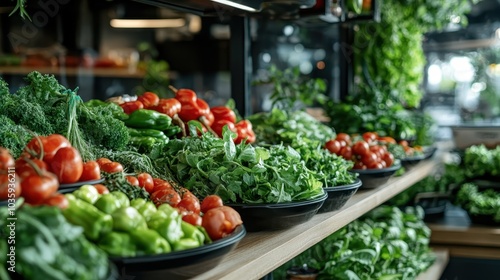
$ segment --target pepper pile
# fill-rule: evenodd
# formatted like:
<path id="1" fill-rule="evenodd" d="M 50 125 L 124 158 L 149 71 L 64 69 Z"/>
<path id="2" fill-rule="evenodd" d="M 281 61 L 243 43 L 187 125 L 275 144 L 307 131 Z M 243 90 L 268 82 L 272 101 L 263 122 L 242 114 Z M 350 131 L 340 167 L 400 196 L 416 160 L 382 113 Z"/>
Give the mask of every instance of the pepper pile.
<path id="1" fill-rule="evenodd" d="M 214 117 L 214 121 L 211 127 L 214 132 L 220 137 L 222 138 L 223 127 L 227 126 L 229 130 L 234 132 L 238 135 L 234 140 L 235 143 L 238 144 L 245 140 L 246 144 L 254 143 L 256 139 L 255 134 L 253 130 L 252 123 L 248 120 L 241 120 L 237 122 L 236 114 L 232 109 L 226 106 L 217 106 L 210 108 L 211 112 Z"/>

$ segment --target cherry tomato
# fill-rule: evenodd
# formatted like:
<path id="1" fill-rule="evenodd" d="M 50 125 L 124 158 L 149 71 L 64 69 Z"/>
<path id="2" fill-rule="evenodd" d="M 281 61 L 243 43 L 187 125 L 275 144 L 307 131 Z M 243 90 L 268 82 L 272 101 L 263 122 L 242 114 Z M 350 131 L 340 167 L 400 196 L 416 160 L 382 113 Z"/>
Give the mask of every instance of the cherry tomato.
<path id="1" fill-rule="evenodd" d="M 202 219 L 200 215 L 196 213 L 192 212 L 185 213 L 187 214 L 182 215 L 182 220 L 192 225 L 197 226 L 201 226 L 202 224 Z"/>
<path id="2" fill-rule="evenodd" d="M 385 146 L 375 145 L 374 146 L 370 146 L 370 151 L 374 153 L 379 157 L 382 158 L 385 153 L 386 153 Z"/>
<path id="3" fill-rule="evenodd" d="M 371 152 L 367 152 L 366 154 L 361 157 L 361 160 L 365 166 L 366 165 L 369 169 L 371 167 L 369 167 L 372 163 L 376 163 L 379 161 L 379 157 L 375 153 Z"/>
<path id="4" fill-rule="evenodd" d="M 179 194 L 172 188 L 163 188 L 151 194 L 151 199 L 153 203 L 157 206 L 166 203 L 173 207 L 176 207 L 177 205 L 181 200 L 181 198 Z"/>
<path id="5" fill-rule="evenodd" d="M 18 198 L 21 194 L 20 178 L 18 177 L 16 173 L 7 173 L 9 174 L 0 173 L 0 200 L 14 199 Z"/>
<path id="6" fill-rule="evenodd" d="M 139 186 L 143 188 L 149 193 L 154 189 L 154 183 L 153 179 L 151 175 L 147 173 L 141 173 L 137 175 L 138 183 Z"/>
<path id="7" fill-rule="evenodd" d="M 241 218 L 238 212 L 232 208 L 227 206 L 220 206 L 222 207 L 213 208 L 207 211 L 202 217 L 202 225 L 205 229 L 212 240 L 217 240 L 222 238 L 233 232 L 236 227 L 242 223 Z"/>
<path id="8" fill-rule="evenodd" d="M 223 202 L 221 198 L 217 195 L 208 195 L 203 199 L 200 207 L 202 212 L 204 213 L 213 208 L 220 207 L 218 206 L 223 206 Z"/>
<path id="9" fill-rule="evenodd" d="M 214 117 L 215 121 L 224 120 L 234 123 L 236 122 L 236 115 L 234 111 L 230 108 L 226 106 L 215 106 L 210 109 Z"/>
<path id="10" fill-rule="evenodd" d="M 50 165 L 50 171 L 54 173 L 57 177 L 60 183 L 65 184 L 74 183 L 78 181 L 81 176 L 83 172 L 83 161 L 79 152 L 75 148 L 71 147 L 63 147 L 58 150 L 55 155 Z"/>
<path id="11" fill-rule="evenodd" d="M 361 161 L 356 161 L 354 164 L 353 169 L 360 169 L 362 170 L 367 169 L 366 165 Z"/>
<path id="12" fill-rule="evenodd" d="M 15 166 L 15 162 L 9 151 L 6 148 L 0 147 L 0 170 L 8 170 L 9 167 L 13 167 Z"/>
<path id="13" fill-rule="evenodd" d="M 123 172 L 123 167 L 120 163 L 116 162 L 108 162 L 110 163 L 106 163 L 101 166 L 101 170 L 108 173 L 112 173 Z"/>
<path id="14" fill-rule="evenodd" d="M 370 148 L 367 142 L 363 141 L 358 141 L 353 145 L 352 150 L 354 154 L 363 156 L 364 155 L 370 150 Z"/>
<path id="15" fill-rule="evenodd" d="M 175 99 L 179 100 L 182 104 L 187 103 L 195 103 L 197 99 L 197 95 L 196 94 L 193 90 L 187 89 L 178 89 L 175 94 Z"/>
<path id="16" fill-rule="evenodd" d="M 123 110 L 126 114 L 130 114 L 135 111 L 144 108 L 144 104 L 140 101 L 136 100 L 137 101 L 131 101 L 120 104 Z"/>
<path id="17" fill-rule="evenodd" d="M 83 164 L 83 169 L 81 177 L 79 179 L 80 182 L 90 181 L 93 180 L 97 180 L 101 178 L 100 169 L 99 164 L 95 161 L 88 161 Z"/>
<path id="18" fill-rule="evenodd" d="M 132 185 L 135 186 L 139 186 L 139 181 L 136 177 L 132 176 L 125 176 L 126 180 Z"/>
<path id="19" fill-rule="evenodd" d="M 172 117 L 180 112 L 182 107 L 180 101 L 174 98 L 170 98 L 166 99 L 160 99 L 160 100 L 157 106 L 153 107 L 153 111 L 154 110 Z"/>
<path id="20" fill-rule="evenodd" d="M 160 100 L 160 99 L 157 94 L 156 94 L 152 92 L 144 92 L 143 94 L 138 96 L 137 99 L 139 101 L 143 104 L 144 108 L 149 108 L 155 106 L 157 106 Z"/>
<path id="21" fill-rule="evenodd" d="M 195 198 L 191 196 L 184 196 L 176 206 L 178 208 L 184 209 L 188 211 L 188 212 L 192 212 L 198 214 L 199 214 L 201 210 L 199 209 L 201 208 L 198 199 Z"/>
<path id="22" fill-rule="evenodd" d="M 105 194 L 109 193 L 109 189 L 104 185 L 102 184 L 94 184 L 94 186 L 97 190 L 99 194 Z"/>
<path id="23" fill-rule="evenodd" d="M 106 164 L 104 163 L 108 163 L 112 162 L 110 159 L 106 158 L 100 158 L 95 161 L 98 163 L 99 167 L 102 167 L 102 165 Z"/>
<path id="24" fill-rule="evenodd" d="M 351 138 L 349 134 L 345 133 L 338 133 L 335 139 L 337 140 L 341 140 L 345 141 L 346 144 L 350 146 L 351 144 Z"/>
<path id="25" fill-rule="evenodd" d="M 393 164 L 395 159 L 392 153 L 386 153 L 382 158 L 382 160 L 386 163 L 386 167 L 391 167 Z"/>
<path id="26" fill-rule="evenodd" d="M 61 209 L 66 209 L 69 205 L 69 203 L 65 195 L 58 193 L 54 193 L 54 194 L 43 201 L 42 204 L 46 205 L 59 207 Z"/>
<path id="27" fill-rule="evenodd" d="M 366 132 L 362 134 L 362 138 L 368 143 L 370 144 L 376 141 L 378 137 L 378 135 L 374 132 Z"/>
<path id="28" fill-rule="evenodd" d="M 236 129 L 235 124 L 232 122 L 228 120 L 218 120 L 213 123 L 211 127 L 214 132 L 216 132 L 217 135 L 222 138 L 223 134 L 223 127 L 226 126 L 230 131 L 237 132 Z"/>
<path id="29" fill-rule="evenodd" d="M 380 162 L 373 162 L 369 165 L 367 165 L 367 168 L 370 169 L 382 169 L 383 167 L 382 163 Z"/>
<path id="30" fill-rule="evenodd" d="M 26 203 L 37 205 L 41 203 L 51 196 L 58 190 L 59 184 L 58 179 L 56 175 L 50 172 L 44 172 L 39 175 L 35 173 L 32 173 L 26 177 L 21 181 L 21 187 L 22 193 L 21 193 L 24 198 Z"/>
<path id="31" fill-rule="evenodd" d="M 339 153 L 343 158 L 347 160 L 351 160 L 352 158 L 352 148 L 349 146 L 343 146 L 339 152 Z"/>
<path id="32" fill-rule="evenodd" d="M 333 139 L 331 139 L 325 143 L 325 148 L 331 153 L 336 154 L 338 155 L 342 147 L 340 141 Z"/>

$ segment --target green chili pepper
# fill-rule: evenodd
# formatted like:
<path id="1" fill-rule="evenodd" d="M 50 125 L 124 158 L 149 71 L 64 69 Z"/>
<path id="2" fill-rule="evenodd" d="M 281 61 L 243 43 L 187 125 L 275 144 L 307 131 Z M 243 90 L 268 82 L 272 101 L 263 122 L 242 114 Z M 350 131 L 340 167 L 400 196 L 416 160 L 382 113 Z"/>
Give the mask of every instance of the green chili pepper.
<path id="1" fill-rule="evenodd" d="M 159 233 L 154 230 L 150 229 L 138 229 L 130 232 L 130 235 L 138 250 L 143 252 L 147 254 L 154 254 L 167 253 L 171 251 L 171 247 L 167 240 L 162 237 Z"/>
<path id="2" fill-rule="evenodd" d="M 130 205 L 130 201 L 127 195 L 124 193 L 120 191 L 113 191 L 109 193 L 114 196 L 119 202 L 120 203 L 120 207 L 118 208 L 125 207 L 129 207 Z"/>
<path id="3" fill-rule="evenodd" d="M 99 192 L 98 191 L 94 186 L 90 185 L 84 185 L 79 188 L 73 192 L 73 195 L 77 198 L 87 202 L 91 204 L 93 204 L 97 201 L 100 196 Z"/>
<path id="4" fill-rule="evenodd" d="M 109 214 L 111 214 L 119 208 L 121 207 L 122 202 L 120 202 L 117 198 L 117 197 L 110 193 L 108 193 L 100 196 L 98 200 L 94 203 L 94 206 L 103 212 Z"/>
<path id="5" fill-rule="evenodd" d="M 176 125 L 173 125 L 168 128 L 162 131 L 167 137 L 171 137 L 176 135 L 182 131 L 181 127 L 180 127 Z"/>
<path id="6" fill-rule="evenodd" d="M 136 229 L 146 229 L 147 225 L 144 218 L 135 208 L 131 207 L 122 207 L 113 212 L 111 215 L 113 219 L 113 230 L 120 231 L 129 232 Z"/>
<path id="7" fill-rule="evenodd" d="M 138 128 L 133 128 L 127 127 L 130 136 L 133 137 L 141 137 L 145 136 L 163 140 L 168 138 L 164 133 L 163 131 L 158 130 L 154 129 Z"/>
<path id="8" fill-rule="evenodd" d="M 113 227 L 113 220 L 111 216 L 102 212 L 90 203 L 77 198 L 72 194 L 65 194 L 68 201 L 68 207 L 63 210 L 63 214 L 70 223 L 81 226 L 83 229 L 86 237 L 92 240 L 96 240 L 103 234 L 111 231 Z"/>
<path id="9" fill-rule="evenodd" d="M 143 128 L 154 129 L 162 131 L 165 130 L 171 126 L 172 120 L 168 115 L 157 112 L 157 111 L 145 109 L 140 109 L 131 113 L 128 118 L 124 122 L 126 126 L 134 128 Z"/>
<path id="10" fill-rule="evenodd" d="M 189 249 L 196 248 L 202 245 L 202 244 L 199 243 L 199 241 L 192 238 L 182 238 L 173 243 L 173 250 L 176 251 L 186 250 Z"/>
<path id="11" fill-rule="evenodd" d="M 105 234 L 104 234 L 102 238 L 98 241 L 97 245 L 106 252 L 110 255 L 114 256 L 127 257 L 131 257 L 135 256 L 137 251 L 135 242 L 133 242 L 132 237 L 128 233 L 120 232 L 110 232 Z"/>
<path id="12" fill-rule="evenodd" d="M 169 140 L 168 138 L 162 139 L 155 138 L 150 136 L 131 136 L 129 140 L 129 144 L 139 148 L 140 151 L 149 151 L 157 145 L 167 144 Z"/>
<path id="13" fill-rule="evenodd" d="M 190 238 L 198 241 L 200 245 L 205 243 L 205 238 L 204 233 L 200 231 L 197 227 L 184 221 L 181 221 L 181 228 L 183 232 L 183 238 Z"/>

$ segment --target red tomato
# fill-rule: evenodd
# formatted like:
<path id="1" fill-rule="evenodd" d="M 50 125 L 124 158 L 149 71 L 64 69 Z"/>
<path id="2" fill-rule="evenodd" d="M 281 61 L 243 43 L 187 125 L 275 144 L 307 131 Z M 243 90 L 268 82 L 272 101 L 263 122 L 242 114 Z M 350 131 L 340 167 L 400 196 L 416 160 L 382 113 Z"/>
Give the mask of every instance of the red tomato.
<path id="1" fill-rule="evenodd" d="M 0 147 L 0 170 L 6 170 L 10 167 L 14 167 L 15 166 L 15 162 L 9 151 L 6 148 Z"/>
<path id="2" fill-rule="evenodd" d="M 137 175 L 138 183 L 139 186 L 143 188 L 149 193 L 154 189 L 154 183 L 153 179 L 151 175 L 147 173 L 141 173 Z"/>
<path id="3" fill-rule="evenodd" d="M 361 161 L 356 161 L 354 164 L 353 169 L 363 169 L 361 170 L 367 169 L 366 165 Z"/>
<path id="4" fill-rule="evenodd" d="M 96 188 L 99 194 L 104 194 L 109 193 L 109 189 L 104 185 L 102 184 L 94 184 L 93 186 Z"/>
<path id="5" fill-rule="evenodd" d="M 230 234 L 238 225 L 242 224 L 241 218 L 238 212 L 232 208 L 227 206 L 220 206 L 222 207 L 213 208 L 209 210 L 203 215 L 202 220 L 202 225 L 205 229 L 212 240 L 217 240 L 222 238 Z"/>
<path id="6" fill-rule="evenodd" d="M 202 116 L 204 115 L 202 111 L 201 111 L 196 103 L 182 103 L 181 111 L 179 112 L 178 116 L 185 122 L 187 122 L 191 120 L 197 120 Z"/>
<path id="7" fill-rule="evenodd" d="M 192 225 L 197 226 L 201 226 L 202 224 L 202 219 L 200 215 L 192 212 L 185 213 L 187 214 L 182 215 L 182 220 Z"/>
<path id="8" fill-rule="evenodd" d="M 63 147 L 58 150 L 53 159 L 50 165 L 50 169 L 57 177 L 60 183 L 65 184 L 74 183 L 78 181 L 81 176 L 83 172 L 83 162 L 80 153 L 75 148 L 71 147 Z"/>
<path id="9" fill-rule="evenodd" d="M 156 94 L 152 92 L 144 92 L 143 94 L 137 97 L 137 100 L 141 102 L 143 104 L 144 108 L 148 108 L 159 105 L 158 104 L 160 99 L 157 94 Z"/>
<path id="10" fill-rule="evenodd" d="M 83 169 L 81 177 L 79 179 L 80 182 L 90 181 L 93 180 L 97 180 L 101 178 L 100 169 L 99 164 L 95 161 L 88 161 L 83 164 Z"/>
<path id="11" fill-rule="evenodd" d="M 221 198 L 217 195 L 208 195 L 203 199 L 200 207 L 202 212 L 204 213 L 213 208 L 223 206 L 223 202 Z"/>
<path id="12" fill-rule="evenodd" d="M 95 161 L 98 163 L 99 167 L 102 167 L 103 164 L 104 166 L 104 164 L 112 162 L 110 159 L 106 158 L 100 158 Z"/>
<path id="13" fill-rule="evenodd" d="M 395 159 L 392 153 L 386 153 L 382 158 L 382 160 L 386 163 L 386 167 L 389 167 L 393 165 Z"/>
<path id="14" fill-rule="evenodd" d="M 155 187 L 160 184 L 162 184 L 166 182 L 166 181 L 160 178 L 153 178 L 153 182 Z"/>
<path id="15" fill-rule="evenodd" d="M 382 158 L 385 153 L 386 153 L 385 146 L 373 145 L 375 146 L 370 146 L 370 151 L 374 153 L 379 157 Z"/>
<path id="16" fill-rule="evenodd" d="M 195 103 L 197 99 L 197 95 L 196 94 L 193 90 L 187 89 L 178 89 L 175 94 L 175 98 L 181 102 L 182 104 L 187 103 Z"/>
<path id="17" fill-rule="evenodd" d="M 354 154 L 363 156 L 364 155 L 368 152 L 370 148 L 367 142 L 363 141 L 358 141 L 353 145 L 352 150 Z"/>
<path id="18" fill-rule="evenodd" d="M 166 203 L 173 207 L 176 207 L 177 205 L 181 200 L 181 198 L 179 194 L 172 188 L 163 188 L 151 194 L 151 199 L 153 203 L 157 206 Z"/>
<path id="19" fill-rule="evenodd" d="M 138 101 L 131 101 L 120 104 L 123 110 L 126 114 L 130 114 L 135 111 L 144 108 L 144 104 L 141 102 L 137 100 Z"/>
<path id="20" fill-rule="evenodd" d="M 61 209 L 66 209 L 69 205 L 69 203 L 65 195 L 58 193 L 54 193 L 54 194 L 42 202 L 42 204 L 46 205 L 59 207 Z"/>
<path id="21" fill-rule="evenodd" d="M 184 196 L 176 206 L 178 208 L 184 209 L 188 211 L 188 212 L 192 212 L 198 214 L 200 213 L 200 205 L 199 200 L 191 196 Z"/>
<path id="22" fill-rule="evenodd" d="M 235 125 L 233 122 L 226 120 L 218 120 L 213 123 L 211 127 L 214 132 L 216 132 L 217 135 L 222 138 L 223 134 L 223 127 L 226 126 L 230 131 L 237 132 Z"/>
<path id="23" fill-rule="evenodd" d="M 159 190 L 166 189 L 171 189 L 175 190 L 169 182 L 165 181 L 162 183 L 160 183 L 155 186 L 154 187 L 150 194 L 151 194 Z"/>
<path id="24" fill-rule="evenodd" d="M 351 144 L 351 138 L 349 134 L 345 133 L 338 133 L 335 139 L 337 140 L 341 140 L 345 141 L 346 144 L 350 146 Z"/>
<path id="25" fill-rule="evenodd" d="M 101 166 L 101 170 L 108 173 L 112 173 L 123 172 L 123 167 L 120 163 L 116 162 L 108 162 L 110 163 L 106 163 Z"/>
<path id="26" fill-rule="evenodd" d="M 373 162 L 369 165 L 367 165 L 367 168 L 370 169 L 382 169 L 383 167 L 382 163 L 380 162 Z"/>
<path id="27" fill-rule="evenodd" d="M 213 113 L 209 111 L 207 115 L 203 116 L 205 117 L 204 124 L 206 126 L 211 127 L 213 124 L 215 120 L 214 117 Z"/>
<path id="28" fill-rule="evenodd" d="M 20 178 L 15 174 L 17 173 L 7 173 L 9 174 L 0 173 L 0 200 L 14 199 L 18 198 L 21 194 Z"/>
<path id="29" fill-rule="evenodd" d="M 44 155 L 43 159 L 46 163 L 50 165 L 51 162 L 57 152 L 60 148 L 69 147 L 71 147 L 71 144 L 67 138 L 59 134 L 51 134 L 43 139 L 42 144 L 43 142 L 43 151 Z"/>
<path id="30" fill-rule="evenodd" d="M 160 99 L 158 105 L 152 108 L 154 110 L 172 117 L 180 112 L 182 107 L 180 101 L 174 98 L 170 98 L 166 99 Z"/>
<path id="31" fill-rule="evenodd" d="M 32 173 L 26 177 L 21 181 L 21 187 L 22 193 L 21 193 L 24 198 L 26 203 L 37 205 L 41 203 L 54 194 L 57 190 L 59 186 L 58 180 L 56 175 L 50 172 L 43 172 L 43 174 L 39 175 L 35 173 Z"/>
<path id="32" fill-rule="evenodd" d="M 234 111 L 230 108 L 226 106 L 215 106 L 210 109 L 214 117 L 215 121 L 224 120 L 234 123 L 236 122 L 236 115 Z"/>
<path id="33" fill-rule="evenodd" d="M 15 166 L 16 168 L 16 172 L 21 179 L 33 173 L 37 173 L 36 169 L 43 172 L 48 170 L 48 168 L 47 164 L 43 161 L 39 159 L 35 158 L 31 159 L 27 159 L 19 158 L 20 159 L 16 160 Z"/>
<path id="34" fill-rule="evenodd" d="M 139 181 L 136 177 L 132 176 L 125 176 L 126 180 L 132 185 L 135 186 L 139 186 Z"/>
<path id="35" fill-rule="evenodd" d="M 326 141 L 325 147 L 329 152 L 335 154 L 339 155 L 340 150 L 342 147 L 340 141 L 332 139 L 327 142 Z"/>
<path id="36" fill-rule="evenodd" d="M 351 160 L 352 158 L 352 148 L 349 146 L 343 146 L 339 152 L 339 153 L 343 158 L 347 160 Z"/>
<path id="37" fill-rule="evenodd" d="M 363 139 L 370 144 L 371 143 L 375 142 L 376 141 L 378 137 L 377 133 L 373 132 L 366 132 L 362 134 Z"/>
<path id="38" fill-rule="evenodd" d="M 371 152 L 368 152 L 360 158 L 364 165 L 366 165 L 369 169 L 371 164 L 376 163 L 379 161 L 379 157 L 375 153 Z"/>

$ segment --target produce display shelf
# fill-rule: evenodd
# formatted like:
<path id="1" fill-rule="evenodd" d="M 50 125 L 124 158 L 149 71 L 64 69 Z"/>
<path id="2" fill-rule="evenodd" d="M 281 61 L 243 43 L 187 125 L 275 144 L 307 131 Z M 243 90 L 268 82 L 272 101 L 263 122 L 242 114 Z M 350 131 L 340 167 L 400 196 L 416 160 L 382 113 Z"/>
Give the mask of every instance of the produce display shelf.
<path id="1" fill-rule="evenodd" d="M 433 247 L 433 251 L 436 257 L 436 260 L 432 266 L 428 268 L 425 272 L 421 273 L 416 279 L 417 280 L 439 280 L 445 269 L 448 263 L 449 259 L 449 255 L 448 250 L 444 249 L 434 249 Z"/>
<path id="2" fill-rule="evenodd" d="M 63 75 L 72 76 L 80 76 L 78 75 L 87 76 L 103 77 L 124 78 L 136 78 L 141 79 L 145 76 L 145 71 L 140 70 L 136 69 L 120 68 L 96 68 L 74 67 L 60 67 L 56 66 L 52 67 L 39 67 L 17 66 L 0 66 L 0 75 L 4 74 L 17 75 L 27 75 L 33 71 L 37 71 L 43 74 Z"/>
<path id="3" fill-rule="evenodd" d="M 375 189 L 360 189 L 340 210 L 318 214 L 307 222 L 288 229 L 276 231 L 248 233 L 240 242 L 235 250 L 227 255 L 217 267 L 193 278 L 206 280 L 213 279 L 221 280 L 226 279 L 259 279 L 265 276 L 284 263 L 361 216 L 422 179 L 436 169 L 441 162 L 435 157 L 432 159 L 422 161 L 401 176 L 392 178 L 386 183 Z"/>

